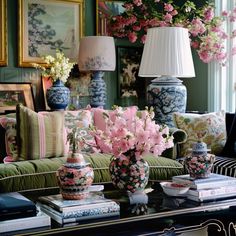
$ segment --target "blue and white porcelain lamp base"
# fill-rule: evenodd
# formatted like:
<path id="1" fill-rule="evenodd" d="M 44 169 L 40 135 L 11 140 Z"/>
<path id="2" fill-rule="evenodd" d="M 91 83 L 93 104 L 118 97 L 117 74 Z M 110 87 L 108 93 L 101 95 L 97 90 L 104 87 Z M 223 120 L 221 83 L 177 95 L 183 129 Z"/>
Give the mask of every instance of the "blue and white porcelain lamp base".
<path id="1" fill-rule="evenodd" d="M 104 108 L 106 104 L 107 95 L 106 92 L 106 84 L 104 80 L 103 79 L 104 72 L 102 71 L 95 71 L 92 78 L 88 88 L 90 97 L 90 103 L 91 107 L 100 107 Z"/>
<path id="2" fill-rule="evenodd" d="M 182 81 L 174 77 L 162 77 L 152 80 L 151 84 L 147 87 L 147 98 L 148 106 L 153 106 L 155 114 L 155 121 L 159 124 L 165 124 L 170 127 L 174 127 L 173 116 L 173 112 L 179 112 L 184 113 L 186 109 L 187 93 L 186 87 L 182 83 Z"/>

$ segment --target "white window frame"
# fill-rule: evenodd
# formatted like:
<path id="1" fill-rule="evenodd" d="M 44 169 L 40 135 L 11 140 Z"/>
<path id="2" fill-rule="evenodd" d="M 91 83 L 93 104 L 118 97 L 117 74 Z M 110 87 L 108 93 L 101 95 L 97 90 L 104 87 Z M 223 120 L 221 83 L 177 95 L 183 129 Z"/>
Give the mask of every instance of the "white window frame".
<path id="1" fill-rule="evenodd" d="M 227 62 L 227 65 L 223 67 L 216 62 L 209 63 L 208 68 L 208 111 L 213 111 L 224 110 L 230 112 L 234 112 L 236 107 L 235 108 L 236 100 L 235 88 L 236 80 L 236 56 L 232 57 L 231 56 Z M 224 9 L 228 11 L 233 9 L 236 3 L 236 0 L 215 0 L 215 7 L 216 5 L 215 14 L 219 16 Z M 236 23 L 232 24 L 226 23 L 224 24 L 228 32 L 232 32 L 233 27 L 235 28 Z M 227 40 L 226 46 L 228 53 L 233 44 L 232 40 Z M 236 47 L 236 42 L 234 44 Z"/>

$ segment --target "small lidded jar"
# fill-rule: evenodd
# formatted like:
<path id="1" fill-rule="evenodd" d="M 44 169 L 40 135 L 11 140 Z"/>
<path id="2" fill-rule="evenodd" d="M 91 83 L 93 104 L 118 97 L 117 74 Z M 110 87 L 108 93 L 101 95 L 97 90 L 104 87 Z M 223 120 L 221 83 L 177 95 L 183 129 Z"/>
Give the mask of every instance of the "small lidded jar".
<path id="1" fill-rule="evenodd" d="M 210 174 L 212 169 L 215 158 L 215 155 L 211 154 L 208 153 L 208 151 L 206 143 L 199 141 L 195 143 L 194 142 L 192 149 L 192 151 L 190 155 L 186 157 L 185 162 L 191 178 L 196 179 L 201 178 L 205 178 L 209 177 Z"/>

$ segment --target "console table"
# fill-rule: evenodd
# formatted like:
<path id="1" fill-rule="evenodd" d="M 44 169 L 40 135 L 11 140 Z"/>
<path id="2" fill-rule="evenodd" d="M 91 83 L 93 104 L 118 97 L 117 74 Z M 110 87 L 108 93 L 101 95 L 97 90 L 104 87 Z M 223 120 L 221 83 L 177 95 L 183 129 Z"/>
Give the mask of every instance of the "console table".
<path id="1" fill-rule="evenodd" d="M 117 191 L 105 191 L 104 193 L 106 197 L 119 201 L 121 210 L 119 219 L 97 220 L 97 222 L 89 222 L 85 224 L 79 224 L 75 226 L 60 227 L 58 226 L 52 225 L 52 229 L 39 232 L 25 233 L 21 235 L 80 235 L 93 236 L 91 235 L 102 236 L 114 235 L 122 236 L 145 235 L 174 235 L 178 233 L 187 232 L 198 230 L 202 230 L 203 233 L 208 231 L 208 235 L 236 235 L 236 199 L 229 199 L 200 203 L 188 200 L 182 197 L 170 197 L 165 195 L 162 191 L 161 187 L 157 184 L 154 189 L 147 189 L 148 203 L 129 204 L 129 198 Z M 204 235 L 202 232 L 200 235 Z"/>

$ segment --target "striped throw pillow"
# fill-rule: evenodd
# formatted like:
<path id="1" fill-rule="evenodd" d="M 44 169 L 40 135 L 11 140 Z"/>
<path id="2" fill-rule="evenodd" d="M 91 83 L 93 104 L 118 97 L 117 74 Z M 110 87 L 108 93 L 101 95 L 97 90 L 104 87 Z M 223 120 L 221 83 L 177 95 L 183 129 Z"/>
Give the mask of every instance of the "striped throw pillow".
<path id="1" fill-rule="evenodd" d="M 46 158 L 63 156 L 65 153 L 65 138 L 64 117 L 64 113 L 59 111 L 57 112 L 49 112 L 37 113 L 28 108 L 24 106 L 19 104 L 16 109 L 17 125 L 18 156 L 16 157 L 16 161 L 20 160 L 39 159 Z"/>

